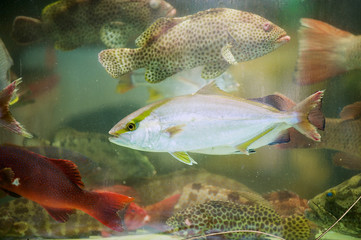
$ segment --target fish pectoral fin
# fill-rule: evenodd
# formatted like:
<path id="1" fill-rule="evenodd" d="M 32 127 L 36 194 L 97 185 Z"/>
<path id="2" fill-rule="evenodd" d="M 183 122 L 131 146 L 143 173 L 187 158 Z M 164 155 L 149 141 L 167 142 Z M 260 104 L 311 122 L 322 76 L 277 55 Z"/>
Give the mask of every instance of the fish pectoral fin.
<path id="1" fill-rule="evenodd" d="M 12 229 L 16 229 L 16 233 L 21 234 L 19 235 L 24 236 L 26 231 L 29 229 L 29 225 L 28 223 L 23 221 L 18 221 L 20 222 L 15 222 L 13 226 L 12 225 Z"/>
<path id="2" fill-rule="evenodd" d="M 181 128 L 185 127 L 185 124 L 180 124 L 182 125 L 178 125 L 170 127 L 164 130 L 164 132 L 165 132 L 169 133 L 169 137 L 171 138 L 177 134 L 181 133 L 184 130 Z"/>
<path id="3" fill-rule="evenodd" d="M 220 75 L 226 71 L 230 64 L 226 61 L 222 61 L 224 60 L 221 61 L 208 63 L 208 64 L 204 66 L 203 71 L 202 69 L 201 77 L 205 79 L 213 79 L 220 76 Z"/>
<path id="4" fill-rule="evenodd" d="M 141 34 L 135 41 L 137 47 L 143 47 L 151 43 L 165 33 L 174 26 L 183 21 L 187 18 L 183 17 L 177 18 L 169 18 L 163 17 L 158 19 Z"/>
<path id="5" fill-rule="evenodd" d="M 76 211 L 73 209 L 66 209 L 56 208 L 52 208 L 45 206 L 42 205 L 42 206 L 56 221 L 60 222 L 64 222 L 68 221 L 69 217 L 69 215 L 73 214 Z"/>
<path id="6" fill-rule="evenodd" d="M 12 169 L 10 168 L 4 168 L 0 170 L 0 183 L 11 184 L 13 182 L 15 174 L 14 173 Z"/>
<path id="7" fill-rule="evenodd" d="M 132 25 L 126 24 L 122 22 L 118 21 L 114 21 L 103 25 L 100 30 L 100 33 L 99 31 L 101 41 L 108 47 L 111 48 L 124 48 L 126 45 L 129 39 L 129 37 L 134 29 Z"/>
<path id="8" fill-rule="evenodd" d="M 182 162 L 188 165 L 198 164 L 197 163 L 194 159 L 193 159 L 185 152 L 174 152 L 170 153 L 173 157 Z"/>
<path id="9" fill-rule="evenodd" d="M 230 44 L 226 44 L 226 45 L 222 47 L 221 52 L 222 57 L 230 64 L 232 65 L 237 64 L 237 62 L 234 56 L 231 51 L 231 50 L 233 46 Z"/>

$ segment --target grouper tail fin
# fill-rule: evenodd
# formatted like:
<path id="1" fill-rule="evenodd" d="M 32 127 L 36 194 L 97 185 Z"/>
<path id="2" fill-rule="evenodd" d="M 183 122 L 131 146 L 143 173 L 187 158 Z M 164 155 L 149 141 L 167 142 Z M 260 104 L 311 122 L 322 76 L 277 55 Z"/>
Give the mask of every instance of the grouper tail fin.
<path id="1" fill-rule="evenodd" d="M 325 125 L 325 119 L 321 111 L 322 100 L 324 92 L 324 90 L 318 91 L 305 99 L 301 102 L 292 108 L 291 111 L 296 112 L 298 116 L 298 123 L 292 125 L 294 128 L 309 138 L 317 142 L 321 141 L 321 137 L 317 130 L 318 129 L 323 130 Z"/>
<path id="2" fill-rule="evenodd" d="M 44 33 L 43 32 L 43 25 L 41 21 L 37 19 L 23 16 L 20 16 L 16 17 L 13 23 L 12 33 L 11 34 L 13 39 L 19 44 L 28 44 L 39 41 L 43 38 Z"/>
<path id="3" fill-rule="evenodd" d="M 133 70 L 143 67 L 143 59 L 141 53 L 141 48 L 136 49 L 122 48 L 116 49 L 109 49 L 101 51 L 98 56 L 98 60 L 106 70 L 113 78 L 117 78 Z"/>

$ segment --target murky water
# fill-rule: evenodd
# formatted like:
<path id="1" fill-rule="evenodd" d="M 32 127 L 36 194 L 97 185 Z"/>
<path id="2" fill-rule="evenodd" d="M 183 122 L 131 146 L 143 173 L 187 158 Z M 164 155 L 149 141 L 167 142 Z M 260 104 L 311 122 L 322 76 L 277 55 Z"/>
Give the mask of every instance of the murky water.
<path id="1" fill-rule="evenodd" d="M 244 155 L 210 155 L 189 153 L 199 164 L 190 166 L 180 162 L 167 153 L 140 151 L 118 146 L 108 141 L 108 132 L 117 122 L 138 109 L 148 104 L 155 91 L 158 99 L 162 97 L 162 92 L 175 92 L 170 81 L 180 81 L 179 92 L 189 86 L 178 79 L 169 79 L 158 89 L 152 85 L 141 83 L 125 93 L 119 93 L 118 79 L 112 78 L 98 61 L 98 52 L 108 48 L 100 42 L 86 44 L 70 51 L 55 50 L 51 39 L 27 45 L 19 45 L 11 38 L 12 24 L 17 15 L 40 18 L 41 10 L 53 1 L 16 0 L 0 3 L 1 16 L 0 36 L 13 60 L 12 73 L 23 80 L 20 86 L 20 100 L 9 108 L 13 115 L 35 138 L 27 139 L 1 128 L 0 133 L 0 143 L 7 143 L 23 146 L 52 146 L 81 154 L 86 160 L 71 159 L 74 155 L 67 155 L 67 159 L 74 161 L 78 166 L 87 190 L 108 188 L 109 191 L 116 191 L 114 186 L 125 185 L 133 189 L 130 193 L 121 188 L 120 193 L 134 197 L 137 204 L 148 211 L 148 218 L 155 220 L 162 211 L 170 215 L 168 208 L 157 207 L 151 212 L 149 206 L 182 192 L 182 188 L 188 184 L 200 183 L 238 191 L 251 192 L 260 196 L 276 191 L 285 190 L 295 193 L 306 202 L 318 194 L 358 174 L 361 168 L 355 169 L 361 159 L 353 160 L 350 169 L 334 165 L 333 158 L 338 151 L 320 145 L 307 148 L 284 148 L 274 145 L 265 146 L 256 150 L 256 154 Z M 244 98 L 257 98 L 278 92 L 298 103 L 316 91 L 325 89 L 322 111 L 326 119 L 325 131 L 327 131 L 327 119 L 337 118 L 344 107 L 361 100 L 361 70 L 353 70 L 310 85 L 299 85 L 294 80 L 296 63 L 299 55 L 299 30 L 301 17 L 320 20 L 338 28 L 356 35 L 361 33 L 360 1 L 337 1 L 229 0 L 167 0 L 177 10 L 176 17 L 189 15 L 211 8 L 231 8 L 258 14 L 284 29 L 291 38 L 290 42 L 268 54 L 253 60 L 232 65 L 226 70 L 238 87 L 231 94 Z M 65 229 L 58 231 L 63 234 L 51 234 L 52 228 L 67 223 L 58 223 L 44 212 L 28 219 L 20 208 L 13 213 L 19 216 L 8 215 L 12 223 L 23 222 L 26 229 L 17 231 L 27 234 L 31 228 L 46 228 L 40 224 L 34 225 L 32 221 L 49 222 L 46 238 L 69 237 Z M 327 134 L 335 144 L 344 145 L 347 154 L 357 155 L 360 150 L 360 128 L 354 128 L 349 135 Z M 131 235 L 157 233 L 164 231 L 147 223 L 131 231 Z M 80 236 L 104 236 L 117 234 L 107 228 L 88 232 L 79 226 Z M 341 233 L 328 234 L 324 239 L 357 239 Z M 15 227 L 7 234 L 1 235 L 11 224 L 7 222 L 0 229 L 1 237 L 14 237 Z M 7 197 L 0 199 L 0 208 L 14 199 Z M 191 79 L 200 79 L 200 71 L 186 75 Z M 357 191 L 348 198 L 356 200 L 360 192 L 360 185 Z M 152 234 L 139 239 L 163 239 Z M 325 227 L 312 226 L 315 233 Z M 359 115 L 353 121 L 361 126 Z M 361 56 L 361 48 L 357 49 L 354 54 Z M 123 239 L 132 239 L 124 231 Z M 60 154 L 50 158 L 65 158 Z M 175 236 L 161 235 L 172 240 Z M 356 146 L 350 150 L 345 145 Z M 135 48 L 131 41 L 127 46 Z M 360 227 L 355 235 L 361 235 Z M 189 196 L 189 206 L 193 202 Z M 67 225 L 76 227 L 76 223 Z M 69 4 L 77 1 L 68 0 Z"/>

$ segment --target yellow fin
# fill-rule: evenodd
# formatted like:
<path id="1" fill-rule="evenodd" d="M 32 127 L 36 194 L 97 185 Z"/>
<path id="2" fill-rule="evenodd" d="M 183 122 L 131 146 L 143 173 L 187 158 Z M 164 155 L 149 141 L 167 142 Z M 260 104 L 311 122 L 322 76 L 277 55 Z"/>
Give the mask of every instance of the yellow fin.
<path id="1" fill-rule="evenodd" d="M 150 87 L 148 87 L 149 99 L 148 97 L 147 103 L 151 102 L 155 102 L 156 101 L 164 98 L 164 96 L 158 91 Z"/>
<path id="2" fill-rule="evenodd" d="M 175 135 L 183 131 L 183 129 L 182 128 L 186 125 L 185 124 L 179 125 L 178 125 L 171 127 L 168 128 L 163 131 L 168 132 L 171 138 Z"/>
<path id="3" fill-rule="evenodd" d="M 267 134 L 268 133 L 274 129 L 275 128 L 270 128 L 260 134 L 245 142 L 241 144 L 236 146 L 237 149 L 243 153 L 249 155 L 249 153 L 254 153 L 255 151 L 247 148 L 251 145 L 251 144 Z"/>
<path id="4" fill-rule="evenodd" d="M 143 47 L 151 43 L 158 38 L 163 34 L 164 34 L 171 28 L 186 19 L 186 17 L 176 18 L 170 18 L 162 17 L 164 18 L 160 18 L 157 20 L 142 33 L 135 41 L 137 47 Z"/>
<path id="5" fill-rule="evenodd" d="M 188 165 L 198 164 L 197 163 L 197 162 L 190 157 L 186 152 L 174 152 L 170 153 L 170 154 L 179 161 L 184 163 Z"/>

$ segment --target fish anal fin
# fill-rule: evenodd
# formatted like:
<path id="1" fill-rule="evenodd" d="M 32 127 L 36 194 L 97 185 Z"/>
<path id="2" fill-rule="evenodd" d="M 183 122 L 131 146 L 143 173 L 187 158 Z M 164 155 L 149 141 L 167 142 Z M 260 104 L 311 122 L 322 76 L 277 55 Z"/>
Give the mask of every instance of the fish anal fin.
<path id="1" fill-rule="evenodd" d="M 170 153 L 170 154 L 179 161 L 184 163 L 188 165 L 198 164 L 197 163 L 197 162 L 190 157 L 186 152 L 174 152 Z"/>
<path id="2" fill-rule="evenodd" d="M 269 105 L 281 111 L 287 111 L 293 108 L 296 104 L 294 101 L 287 97 L 279 93 L 276 93 L 274 94 L 259 98 L 252 98 L 248 100 L 259 102 L 260 103 Z"/>
<path id="3" fill-rule="evenodd" d="M 340 114 L 341 119 L 344 120 L 351 120 L 360 119 L 361 117 L 361 101 L 359 101 L 352 104 L 345 106 L 342 110 Z"/>
<path id="4" fill-rule="evenodd" d="M 222 47 L 221 52 L 222 57 L 230 64 L 232 65 L 237 64 L 237 62 L 234 56 L 231 51 L 231 50 L 233 46 L 230 44 L 226 44 L 226 45 Z"/>
<path id="5" fill-rule="evenodd" d="M 213 79 L 218 77 L 227 70 L 227 69 L 230 65 L 227 61 L 223 60 L 222 61 L 207 63 L 209 64 L 205 65 L 202 71 L 201 76 L 204 79 Z"/>
<path id="6" fill-rule="evenodd" d="M 11 168 L 4 168 L 0 170 L 0 183 L 3 182 L 1 183 L 11 184 L 13 182 L 15 174 Z"/>
<path id="7" fill-rule="evenodd" d="M 182 128 L 186 125 L 184 124 L 180 124 L 182 125 L 178 125 L 170 127 L 164 130 L 165 132 L 169 133 L 170 138 L 171 138 L 180 133 L 184 130 Z"/>
<path id="8" fill-rule="evenodd" d="M 42 206 L 49 214 L 50 215 L 57 221 L 62 223 L 68 221 L 69 217 L 69 215 L 73 214 L 76 211 L 73 209 L 66 209 L 56 208 L 52 208 L 45 206 L 42 205 Z"/>
<path id="9" fill-rule="evenodd" d="M 170 18 L 164 17 L 158 19 L 141 34 L 135 41 L 137 47 L 143 47 L 150 44 L 160 37 L 160 36 L 164 34 L 171 28 L 186 19 L 185 17 L 177 18 Z"/>
<path id="10" fill-rule="evenodd" d="M 60 168 L 63 173 L 75 184 L 79 187 L 82 188 L 84 188 L 84 183 L 82 182 L 80 172 L 79 172 L 77 167 L 72 161 L 68 160 L 60 159 L 56 159 L 48 158 L 48 160 L 59 168 Z"/>
<path id="11" fill-rule="evenodd" d="M 253 149 L 249 149 L 250 144 L 251 145 L 258 140 L 273 130 L 274 130 L 274 128 L 270 128 L 266 130 L 252 138 L 251 139 L 236 146 L 237 149 L 243 153 L 247 155 L 249 155 L 251 153 L 255 153 L 255 150 Z"/>
<path id="12" fill-rule="evenodd" d="M 290 134 L 288 130 L 284 130 L 286 131 L 282 131 L 280 134 L 273 142 L 269 143 L 269 145 L 273 145 L 286 143 L 290 142 Z"/>

